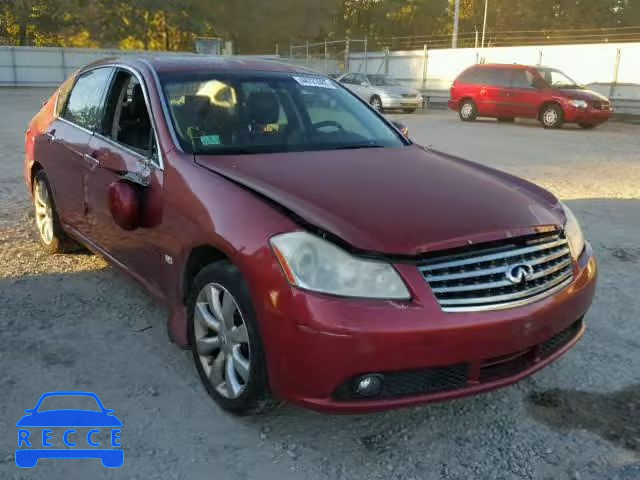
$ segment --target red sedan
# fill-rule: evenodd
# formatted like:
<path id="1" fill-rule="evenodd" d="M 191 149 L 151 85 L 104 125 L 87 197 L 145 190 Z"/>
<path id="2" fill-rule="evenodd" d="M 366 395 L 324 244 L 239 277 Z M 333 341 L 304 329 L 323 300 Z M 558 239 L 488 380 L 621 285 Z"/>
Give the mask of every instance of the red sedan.
<path id="1" fill-rule="evenodd" d="M 593 299 L 597 266 L 573 213 L 551 194 L 531 183 L 471 162 L 413 144 L 387 120 L 333 80 L 302 68 L 266 61 L 193 57 L 109 60 L 87 66 L 63 84 L 31 122 L 26 137 L 25 181 L 34 201 L 36 223 L 43 246 L 51 253 L 66 252 L 80 244 L 99 254 L 140 282 L 170 310 L 168 325 L 173 342 L 192 349 L 196 368 L 209 394 L 225 409 L 240 413 L 261 411 L 276 397 L 322 411 L 360 412 L 455 398 L 512 384 L 545 366 L 573 347 L 584 331 L 583 318 Z"/>

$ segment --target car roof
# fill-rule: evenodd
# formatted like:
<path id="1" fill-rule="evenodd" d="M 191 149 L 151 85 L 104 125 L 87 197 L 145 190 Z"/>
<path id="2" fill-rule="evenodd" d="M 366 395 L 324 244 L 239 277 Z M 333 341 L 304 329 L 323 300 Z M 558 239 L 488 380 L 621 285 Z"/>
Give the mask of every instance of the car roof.
<path id="1" fill-rule="evenodd" d="M 472 68 L 504 68 L 523 69 L 536 68 L 538 67 L 527 66 L 529 65 L 515 64 L 505 64 L 494 63 L 490 64 L 478 64 L 471 67 Z"/>
<path id="2" fill-rule="evenodd" d="M 143 65 L 151 66 L 158 73 L 172 72 L 243 71 L 261 71 L 290 73 L 321 74 L 309 68 L 281 62 L 276 59 L 264 59 L 252 57 L 235 57 L 191 54 L 179 55 L 126 56 L 106 58 L 93 63 L 84 68 L 94 68 L 101 65 L 108 65 L 116 63 L 135 68 L 139 70 Z"/>

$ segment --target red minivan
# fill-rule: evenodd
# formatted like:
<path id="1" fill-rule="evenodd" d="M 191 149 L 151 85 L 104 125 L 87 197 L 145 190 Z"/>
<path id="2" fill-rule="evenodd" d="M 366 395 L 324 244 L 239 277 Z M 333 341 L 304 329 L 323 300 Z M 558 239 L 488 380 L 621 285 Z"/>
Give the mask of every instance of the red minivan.
<path id="1" fill-rule="evenodd" d="M 562 72 L 553 68 L 518 65 L 480 64 L 468 68 L 454 81 L 448 107 L 459 112 L 460 118 L 464 121 L 472 121 L 479 117 L 492 117 L 502 121 L 512 121 L 517 117 L 538 119 L 545 128 L 560 128 L 563 123 L 577 123 L 581 128 L 590 129 L 608 120 L 611 116 L 613 111 L 610 101 L 605 97 L 578 84 Z"/>
<path id="2" fill-rule="evenodd" d="M 168 330 L 175 343 L 191 349 L 197 371 L 208 393 L 225 409 L 242 413 L 262 411 L 276 397 L 325 412 L 363 412 L 455 398 L 509 385 L 543 368 L 570 349 L 580 339 L 596 285 L 596 261 L 571 210 L 545 189 L 500 171 L 415 144 L 365 102 L 333 80 L 303 68 L 277 62 L 206 56 L 173 57 L 110 59 L 84 67 L 63 84 L 31 122 L 26 137 L 25 181 L 33 197 L 36 223 L 43 247 L 50 253 L 68 252 L 79 242 L 137 280 L 169 310 Z"/>

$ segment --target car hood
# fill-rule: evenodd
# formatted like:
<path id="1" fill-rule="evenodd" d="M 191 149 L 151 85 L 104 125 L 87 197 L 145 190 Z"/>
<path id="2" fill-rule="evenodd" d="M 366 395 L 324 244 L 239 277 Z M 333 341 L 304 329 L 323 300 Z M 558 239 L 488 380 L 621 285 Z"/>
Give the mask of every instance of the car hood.
<path id="1" fill-rule="evenodd" d="M 100 412 L 84 410 L 51 410 L 29 414 L 24 416 L 17 422 L 16 426 L 21 427 L 117 427 L 122 426 L 122 422 L 115 416 Z"/>
<path id="2" fill-rule="evenodd" d="M 568 98 L 579 100 L 592 101 L 606 101 L 610 100 L 607 97 L 596 92 L 588 89 L 560 89 L 564 96 Z"/>
<path id="3" fill-rule="evenodd" d="M 559 226 L 564 223 L 564 216 L 555 196 L 528 182 L 480 165 L 417 146 L 406 147 L 228 156 L 196 156 L 196 162 L 269 198 L 310 224 L 336 236 L 355 249 L 386 254 L 413 255 L 478 242 L 501 239 Z"/>
<path id="4" fill-rule="evenodd" d="M 407 87 L 401 86 L 372 86 L 371 88 L 377 92 L 381 94 L 406 95 L 405 94 L 417 95 L 419 93 L 415 90 Z"/>

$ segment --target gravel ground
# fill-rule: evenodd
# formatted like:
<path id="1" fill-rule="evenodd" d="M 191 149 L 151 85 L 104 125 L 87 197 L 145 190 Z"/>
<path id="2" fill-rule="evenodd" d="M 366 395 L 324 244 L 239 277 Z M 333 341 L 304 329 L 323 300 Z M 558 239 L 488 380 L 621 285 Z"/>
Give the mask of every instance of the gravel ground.
<path id="1" fill-rule="evenodd" d="M 640 190 L 639 127 L 612 123 L 590 132 L 572 128 L 547 132 L 531 121 L 509 125 L 488 121 L 462 124 L 453 113 L 432 111 L 424 115 L 398 115 L 418 142 L 503 169 L 542 184 L 567 201 L 579 217 L 600 261 L 601 275 L 595 303 L 587 318 L 588 332 L 576 348 L 556 363 L 521 384 L 492 393 L 448 403 L 363 416 L 325 416 L 286 405 L 261 418 L 235 418 L 221 412 L 208 398 L 195 373 L 189 354 L 168 343 L 165 328 L 167 312 L 156 306 L 140 287 L 93 255 L 81 254 L 49 257 L 41 253 L 35 241 L 29 204 L 21 178 L 24 127 L 49 90 L 0 89 L 0 345 L 0 432 L 0 479 L 151 478 L 328 479 L 459 479 L 640 480 L 640 330 L 637 323 L 640 252 Z M 43 461 L 33 470 L 19 470 L 12 461 L 17 435 L 15 424 L 25 408 L 31 408 L 43 392 L 62 389 L 95 391 L 123 422 L 124 468 L 107 471 L 97 460 Z"/>

